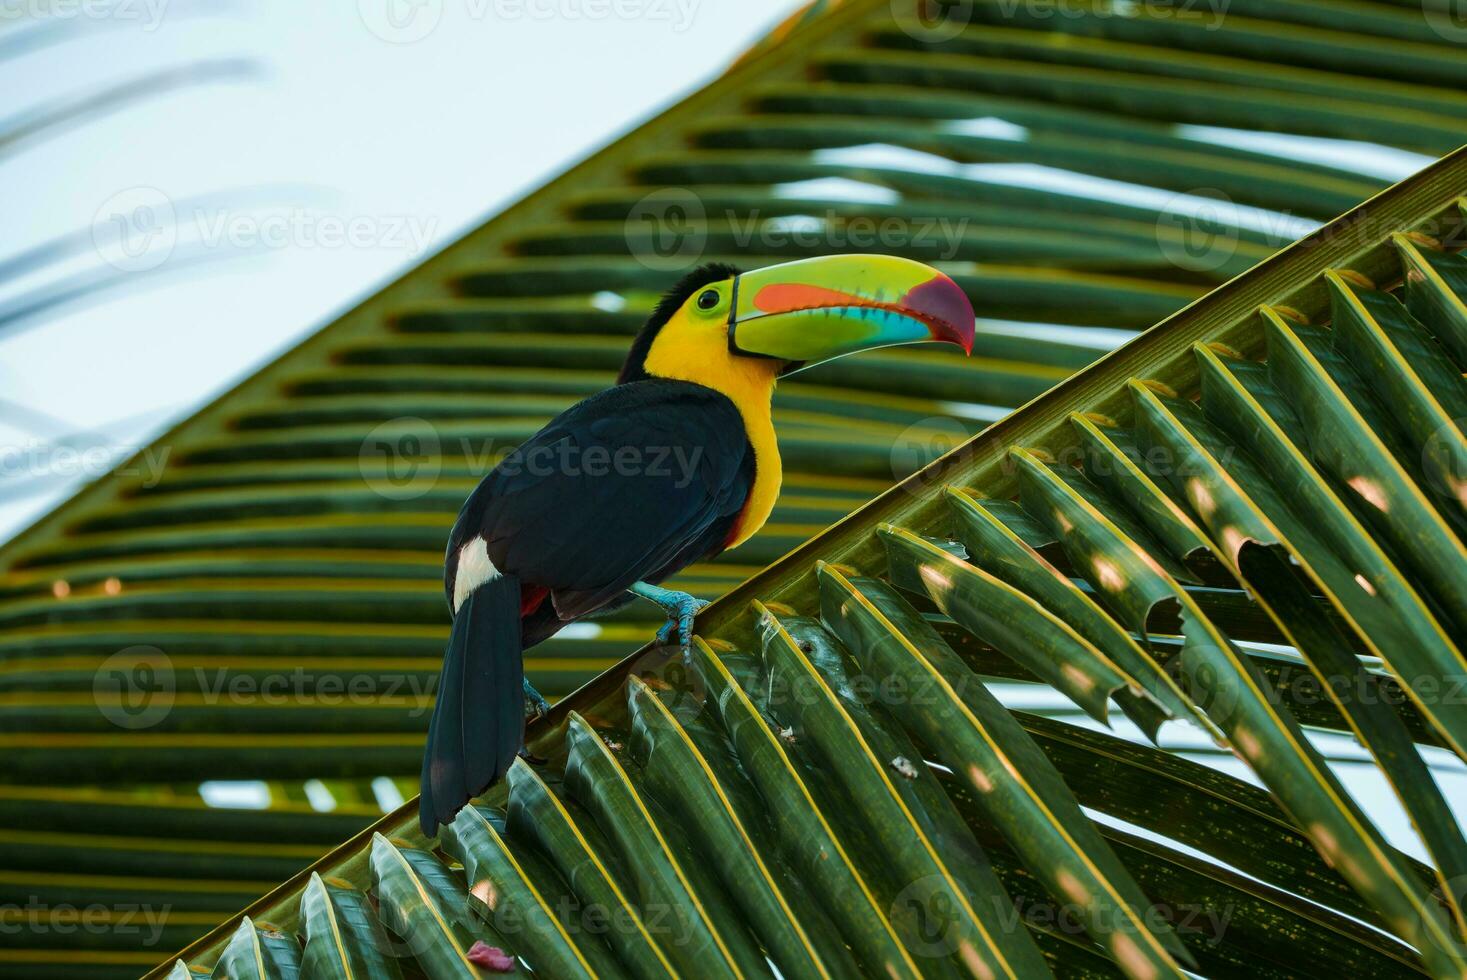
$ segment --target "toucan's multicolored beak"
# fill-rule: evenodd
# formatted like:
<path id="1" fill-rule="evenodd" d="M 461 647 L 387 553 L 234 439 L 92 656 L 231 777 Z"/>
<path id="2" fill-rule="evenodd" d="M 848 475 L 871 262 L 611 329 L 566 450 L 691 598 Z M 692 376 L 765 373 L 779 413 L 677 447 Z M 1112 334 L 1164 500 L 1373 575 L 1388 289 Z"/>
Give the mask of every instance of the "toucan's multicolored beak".
<path id="1" fill-rule="evenodd" d="M 954 343 L 970 354 L 975 334 L 975 317 L 967 296 L 950 277 L 922 263 L 898 257 L 878 255 L 834 255 L 800 260 L 745 273 L 735 278 L 735 297 L 729 313 L 728 343 L 732 353 L 777 358 L 791 363 L 783 374 L 853 352 L 894 345 L 931 341 Z"/>

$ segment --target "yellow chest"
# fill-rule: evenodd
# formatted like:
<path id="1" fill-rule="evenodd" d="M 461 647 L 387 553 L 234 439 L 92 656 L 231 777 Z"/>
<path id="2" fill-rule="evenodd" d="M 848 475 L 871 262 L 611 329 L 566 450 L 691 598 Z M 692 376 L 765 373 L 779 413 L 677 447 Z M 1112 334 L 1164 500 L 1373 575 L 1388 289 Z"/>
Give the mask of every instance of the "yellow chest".
<path id="1" fill-rule="evenodd" d="M 728 397 L 738 409 L 756 458 L 755 483 L 726 545 L 729 549 L 747 540 L 765 524 L 777 500 L 782 482 L 782 469 L 772 418 L 771 400 L 780 364 L 770 359 L 731 356 L 725 331 L 722 324 L 696 326 L 680 315 L 669 321 L 655 340 L 644 362 L 645 371 L 654 377 L 685 381 L 706 386 Z"/>
<path id="2" fill-rule="evenodd" d="M 648 352 L 643 366 L 650 376 L 701 384 L 725 395 L 744 419 L 744 432 L 754 449 L 754 484 L 725 547 L 736 547 L 755 535 L 773 511 L 784 475 L 779 463 L 779 444 L 775 439 L 775 422 L 770 404 L 779 375 L 779 362 L 764 358 L 746 358 L 729 354 L 728 337 L 722 324 L 696 324 L 680 313 L 667 322 Z"/>
<path id="3" fill-rule="evenodd" d="M 782 467 L 772 419 L 768 392 L 761 401 L 735 399 L 735 404 L 743 417 L 746 433 L 755 452 L 756 467 L 755 480 L 727 547 L 735 547 L 752 537 L 767 521 L 779 496 L 782 483 Z"/>

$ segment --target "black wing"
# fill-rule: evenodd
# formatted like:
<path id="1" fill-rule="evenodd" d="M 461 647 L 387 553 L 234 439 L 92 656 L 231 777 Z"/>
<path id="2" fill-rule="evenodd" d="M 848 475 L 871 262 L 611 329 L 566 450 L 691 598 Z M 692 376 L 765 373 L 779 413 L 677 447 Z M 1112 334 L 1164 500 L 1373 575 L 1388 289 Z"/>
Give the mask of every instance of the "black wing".
<path id="1" fill-rule="evenodd" d="M 451 598 L 455 553 L 469 538 L 483 536 L 493 565 L 525 583 L 550 588 L 560 618 L 568 620 L 597 609 L 640 580 L 667 575 L 719 546 L 743 506 L 753 482 L 754 460 L 739 411 L 727 397 L 706 387 L 683 382 L 651 380 L 612 387 L 573 406 L 508 456 L 484 480 L 465 504 L 450 538 L 447 588 Z"/>

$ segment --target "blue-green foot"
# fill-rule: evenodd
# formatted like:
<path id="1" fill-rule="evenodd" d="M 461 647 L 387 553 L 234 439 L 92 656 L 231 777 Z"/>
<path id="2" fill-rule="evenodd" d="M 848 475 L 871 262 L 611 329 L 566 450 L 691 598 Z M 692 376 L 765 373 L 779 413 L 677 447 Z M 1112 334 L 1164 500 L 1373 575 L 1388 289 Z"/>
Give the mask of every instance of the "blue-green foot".
<path id="1" fill-rule="evenodd" d="M 690 650 L 694 620 L 698 612 L 709 603 L 690 594 L 639 582 L 632 586 L 630 592 L 655 603 L 663 609 L 668 620 L 656 635 L 656 642 L 660 645 L 667 645 L 676 637 L 679 646 L 686 655 Z"/>
<path id="2" fill-rule="evenodd" d="M 550 711 L 550 706 L 546 700 L 532 685 L 527 677 L 523 682 L 523 688 L 525 700 L 525 714 L 528 721 L 541 717 Z"/>

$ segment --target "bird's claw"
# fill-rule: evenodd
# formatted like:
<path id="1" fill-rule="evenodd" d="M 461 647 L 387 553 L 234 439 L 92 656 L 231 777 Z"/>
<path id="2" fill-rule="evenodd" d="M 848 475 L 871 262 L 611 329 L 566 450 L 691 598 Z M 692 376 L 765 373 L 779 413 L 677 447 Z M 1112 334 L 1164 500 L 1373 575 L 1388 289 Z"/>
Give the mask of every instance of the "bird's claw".
<path id="1" fill-rule="evenodd" d="M 536 720 L 550 711 L 550 706 L 543 696 L 532 686 L 529 680 L 525 679 L 523 683 L 523 687 L 525 702 L 525 716 L 528 721 Z"/>
<path id="2" fill-rule="evenodd" d="M 676 634 L 679 646 L 685 656 L 690 653 L 694 619 L 699 611 L 709 603 L 687 594 L 683 594 L 674 605 L 667 609 L 668 619 L 655 636 L 658 645 L 668 645 Z"/>

